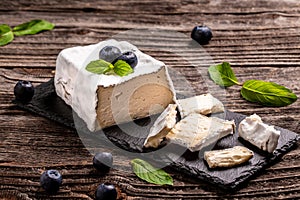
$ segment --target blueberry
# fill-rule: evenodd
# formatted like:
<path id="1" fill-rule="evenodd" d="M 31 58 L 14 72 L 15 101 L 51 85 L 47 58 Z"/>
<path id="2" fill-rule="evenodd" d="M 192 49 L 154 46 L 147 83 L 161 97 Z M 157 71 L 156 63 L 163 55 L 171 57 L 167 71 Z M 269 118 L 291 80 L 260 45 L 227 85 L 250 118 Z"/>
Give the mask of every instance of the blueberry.
<path id="1" fill-rule="evenodd" d="M 14 94 L 17 100 L 24 102 L 24 103 L 29 102 L 32 98 L 34 94 L 34 88 L 32 84 L 28 81 L 24 81 L 20 80 L 21 81 L 18 81 L 14 88 Z"/>
<path id="2" fill-rule="evenodd" d="M 198 26 L 194 27 L 191 33 L 191 38 L 197 41 L 199 44 L 203 45 L 208 44 L 211 39 L 213 36 L 210 28 L 206 26 Z"/>
<path id="3" fill-rule="evenodd" d="M 137 57 L 138 56 L 134 55 L 136 54 L 130 51 L 124 53 L 115 60 L 114 63 L 118 61 L 116 60 L 122 60 L 126 62 L 133 68 L 137 65 L 138 62 Z"/>
<path id="4" fill-rule="evenodd" d="M 93 165 L 99 172 L 106 173 L 109 171 L 111 166 L 112 166 L 113 162 L 113 158 L 111 153 L 106 152 L 102 152 L 100 153 L 96 153 L 93 159 Z"/>
<path id="5" fill-rule="evenodd" d="M 96 193 L 95 191 L 96 200 L 116 200 L 117 196 L 117 192 L 115 186 L 111 184 L 106 183 L 104 184 L 100 184 L 97 188 Z"/>
<path id="6" fill-rule="evenodd" d="M 59 188 L 62 183 L 62 177 L 60 173 L 56 170 L 51 169 L 44 172 L 43 173 L 40 178 L 40 183 L 41 185 L 47 193 L 52 194 L 54 194 L 58 192 Z"/>
<path id="7" fill-rule="evenodd" d="M 114 46 L 106 46 L 100 50 L 99 55 L 99 59 L 102 59 L 110 63 L 111 63 L 116 59 L 122 54 L 120 49 Z"/>

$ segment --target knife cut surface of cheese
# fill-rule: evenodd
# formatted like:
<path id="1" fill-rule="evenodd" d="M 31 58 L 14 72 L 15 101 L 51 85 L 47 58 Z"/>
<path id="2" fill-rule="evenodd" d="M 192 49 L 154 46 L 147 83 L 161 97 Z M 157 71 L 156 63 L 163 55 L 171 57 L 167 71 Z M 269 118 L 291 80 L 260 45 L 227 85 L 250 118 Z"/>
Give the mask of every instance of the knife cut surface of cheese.
<path id="1" fill-rule="evenodd" d="M 246 162 L 251 158 L 253 157 L 253 152 L 247 148 L 242 146 L 236 146 L 231 148 L 225 149 L 208 151 L 204 152 L 204 161 L 205 159 L 210 168 L 223 167 L 232 167 Z"/>
<path id="2" fill-rule="evenodd" d="M 176 102 L 176 94 L 171 80 L 168 73 L 168 69 L 165 64 L 142 52 L 135 46 L 125 41 L 107 40 L 96 44 L 85 46 L 79 46 L 65 49 L 60 52 L 57 58 L 54 82 L 57 95 L 63 99 L 66 104 L 70 105 L 80 118 L 86 123 L 87 127 L 90 131 L 95 131 L 117 124 L 127 122 L 154 114 L 161 113 L 168 105 Z M 137 57 L 138 63 L 133 73 L 123 77 L 113 74 L 108 75 L 91 73 L 85 69 L 89 61 L 99 60 L 99 51 L 106 46 L 114 46 L 119 48 L 122 53 L 129 51 L 134 52 Z"/>
<path id="3" fill-rule="evenodd" d="M 205 94 L 192 97 L 184 99 L 180 99 L 177 101 L 179 112 L 180 110 L 181 116 L 182 117 L 184 117 L 191 113 L 197 113 L 205 115 L 209 114 L 214 113 L 224 112 L 224 107 L 222 103 L 217 99 L 210 94 L 208 93 L 209 94 Z"/>
<path id="4" fill-rule="evenodd" d="M 229 121 L 214 117 L 209 117 L 196 113 L 191 113 L 186 117 L 179 121 L 171 130 L 167 135 L 166 139 L 173 143 L 180 145 L 187 148 L 192 152 L 201 150 L 204 147 L 208 146 L 217 142 L 221 138 L 230 134 L 233 134 L 235 126 L 234 121 Z"/>
<path id="5" fill-rule="evenodd" d="M 276 149 L 280 135 L 280 131 L 276 130 L 274 126 L 270 126 L 264 123 L 263 122 L 259 116 L 255 114 L 252 115 L 243 119 L 239 125 L 238 131 L 240 137 L 254 145 L 260 149 L 268 152 L 271 153 Z"/>
<path id="6" fill-rule="evenodd" d="M 176 112 L 177 105 L 175 104 L 169 104 L 169 105 L 161 114 L 156 120 L 150 130 L 150 132 L 148 136 L 145 141 L 144 146 L 147 148 L 151 147 L 156 148 L 158 147 L 168 133 L 174 126 L 176 123 L 176 118 L 177 110 Z"/>

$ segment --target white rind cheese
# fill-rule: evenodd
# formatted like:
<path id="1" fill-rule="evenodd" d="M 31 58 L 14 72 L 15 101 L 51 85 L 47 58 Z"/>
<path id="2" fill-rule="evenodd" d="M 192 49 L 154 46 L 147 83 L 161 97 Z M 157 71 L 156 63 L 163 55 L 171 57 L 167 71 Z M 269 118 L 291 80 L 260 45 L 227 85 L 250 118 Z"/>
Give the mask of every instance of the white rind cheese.
<path id="1" fill-rule="evenodd" d="M 234 121 L 229 121 L 218 118 L 213 117 L 209 117 L 196 113 L 192 113 L 177 123 L 166 136 L 166 139 L 173 143 L 186 147 L 192 152 L 200 150 L 205 147 L 215 143 L 221 138 L 230 134 L 233 134 L 235 126 Z"/>
<path id="2" fill-rule="evenodd" d="M 268 152 L 271 153 L 276 149 L 280 135 L 280 131 L 276 130 L 273 126 L 270 126 L 262 122 L 261 118 L 258 115 L 254 114 L 250 116 L 245 118 L 239 125 L 238 132 L 239 130 L 239 135 L 240 137 L 254 145 L 260 149 Z"/>
<path id="3" fill-rule="evenodd" d="M 232 167 L 247 162 L 249 159 L 253 157 L 253 152 L 247 148 L 246 147 L 238 146 L 234 146 L 236 147 L 225 149 L 208 151 L 204 152 L 204 161 L 205 159 L 210 168 L 223 167 Z"/>
<path id="4" fill-rule="evenodd" d="M 205 94 L 192 97 L 184 99 L 177 100 L 179 110 L 182 118 L 185 117 L 191 113 L 196 113 L 206 115 L 213 113 L 225 112 L 224 111 L 224 107 L 222 103 L 217 99 L 212 96 L 212 95 L 208 93 L 209 94 Z"/>
<path id="5" fill-rule="evenodd" d="M 172 82 L 169 76 L 167 68 L 164 63 L 155 59 L 148 55 L 141 52 L 133 45 L 124 41 L 108 40 L 93 45 L 74 47 L 62 50 L 59 54 L 56 63 L 56 72 L 54 80 L 57 95 L 63 99 L 86 123 L 89 130 L 94 131 L 116 124 L 130 121 L 133 119 L 144 117 L 154 114 L 161 112 L 168 104 L 176 102 L 176 97 Z M 118 47 L 122 52 L 133 51 L 136 55 L 138 59 L 138 63 L 133 73 L 123 77 L 115 75 L 100 75 L 91 73 L 85 70 L 86 65 L 91 61 L 98 59 L 99 51 L 104 47 L 109 45 Z M 140 92 L 148 89 L 148 94 Z M 147 99 L 147 94 L 151 97 Z"/>
<path id="6" fill-rule="evenodd" d="M 153 147 L 153 148 L 157 148 L 171 129 L 175 126 L 176 122 L 176 118 L 177 110 L 176 112 L 177 105 L 175 104 L 170 104 L 164 111 L 156 120 L 150 130 L 150 132 L 148 136 L 145 141 L 144 145 L 146 148 Z"/>

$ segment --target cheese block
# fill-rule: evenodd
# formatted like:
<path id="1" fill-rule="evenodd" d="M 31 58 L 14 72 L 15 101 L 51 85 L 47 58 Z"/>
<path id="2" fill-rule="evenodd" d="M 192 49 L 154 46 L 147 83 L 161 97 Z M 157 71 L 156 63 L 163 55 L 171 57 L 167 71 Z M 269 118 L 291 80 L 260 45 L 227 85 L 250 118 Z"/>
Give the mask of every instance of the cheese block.
<path id="1" fill-rule="evenodd" d="M 241 122 L 238 129 L 240 137 L 254 145 L 260 149 L 268 152 L 271 153 L 276 149 L 278 142 L 279 137 L 280 135 L 280 131 L 276 130 L 273 126 L 270 126 L 264 123 L 263 122 L 259 116 L 255 114 L 252 115 L 248 117 L 247 117 L 243 120 Z"/>
<path id="2" fill-rule="evenodd" d="M 150 147 L 157 148 L 171 129 L 175 126 L 176 122 L 176 118 L 177 112 L 176 110 L 177 106 L 176 104 L 170 104 L 161 114 L 156 120 L 150 130 L 150 132 L 144 143 L 144 147 L 148 148 Z"/>
<path id="3" fill-rule="evenodd" d="M 208 151 L 204 152 L 204 161 L 205 159 L 210 168 L 223 167 L 232 167 L 246 162 L 251 158 L 253 157 L 253 152 L 247 148 L 242 146 L 234 146 L 236 147 L 225 149 Z"/>
<path id="4" fill-rule="evenodd" d="M 62 50 L 57 57 L 56 66 L 56 72 L 54 80 L 57 95 L 63 99 L 66 104 L 70 105 L 80 118 L 84 120 L 87 126 L 90 131 L 95 131 L 117 124 L 131 121 L 134 119 L 142 118 L 150 115 L 160 113 L 170 104 L 176 102 L 176 97 L 173 85 L 168 73 L 168 69 L 163 62 L 159 61 L 148 55 L 143 53 L 135 46 L 125 41 L 107 40 L 93 45 L 73 47 Z M 126 76 L 96 74 L 89 72 L 85 69 L 86 65 L 91 61 L 99 59 L 99 51 L 106 46 L 116 46 L 123 52 L 131 51 L 135 53 L 139 62 L 134 69 L 134 72 Z"/>
<path id="5" fill-rule="evenodd" d="M 177 101 L 178 107 L 182 118 L 192 113 L 197 113 L 201 114 L 206 115 L 213 113 L 225 112 L 224 111 L 224 107 L 222 103 L 217 99 L 210 94 L 206 94 L 200 95 L 184 99 L 181 99 Z"/>
<path id="6" fill-rule="evenodd" d="M 166 136 L 166 139 L 173 143 L 180 145 L 187 148 L 192 152 L 201 150 L 204 147 L 208 146 L 217 142 L 221 138 L 230 134 L 233 134 L 235 126 L 234 121 L 229 121 L 214 117 L 209 117 L 196 113 L 191 113 L 183 119 L 178 122 L 171 130 Z"/>

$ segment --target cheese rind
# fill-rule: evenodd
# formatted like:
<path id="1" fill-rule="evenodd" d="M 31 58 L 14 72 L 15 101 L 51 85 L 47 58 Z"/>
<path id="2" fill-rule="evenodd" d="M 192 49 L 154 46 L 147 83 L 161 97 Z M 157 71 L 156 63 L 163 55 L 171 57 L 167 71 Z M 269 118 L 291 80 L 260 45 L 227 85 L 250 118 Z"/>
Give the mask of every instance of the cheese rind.
<path id="1" fill-rule="evenodd" d="M 162 112 L 167 105 L 176 101 L 176 97 L 173 85 L 168 73 L 168 69 L 163 62 L 157 60 L 150 56 L 139 51 L 137 47 L 127 42 L 123 41 L 119 42 L 115 40 L 108 40 L 92 45 L 68 48 L 61 51 L 58 56 L 56 63 L 56 70 L 54 82 L 57 95 L 63 99 L 66 104 L 70 105 L 80 118 L 84 120 L 89 130 L 94 131 L 107 127 L 119 122 L 121 123 L 133 120 L 131 116 L 144 117 L 151 115 L 146 111 L 141 112 L 130 111 L 130 104 L 134 99 L 130 98 L 123 102 L 122 103 L 124 107 L 128 108 L 128 112 L 124 118 L 112 119 L 108 119 L 108 123 L 104 122 L 106 115 L 112 116 L 111 115 L 109 107 L 106 111 L 97 112 L 99 107 L 99 98 L 104 103 L 106 98 L 113 98 L 118 99 L 118 88 L 124 88 L 120 86 L 127 85 L 127 84 L 132 86 L 131 81 L 145 78 L 146 74 L 152 80 L 148 81 L 149 86 L 157 84 L 169 91 L 173 99 L 167 99 L 167 103 L 163 102 L 160 109 L 155 109 L 156 113 Z M 90 61 L 99 59 L 99 51 L 106 46 L 115 46 L 119 48 L 121 52 L 132 51 L 136 54 L 138 61 L 133 73 L 123 77 L 115 75 L 94 74 L 84 69 Z M 114 97 L 109 97 L 102 95 L 100 91 L 102 89 L 104 90 L 108 88 L 112 89 L 108 92 L 114 93 Z M 135 87 L 127 87 L 128 93 L 124 96 L 135 93 L 131 90 L 137 89 L 136 85 Z M 147 102 L 147 98 L 143 105 L 150 104 L 142 108 L 149 108 L 152 102 Z M 142 95 L 135 95 L 142 100 Z M 162 72 L 164 76 L 160 76 Z M 150 113 L 155 115 L 155 112 Z M 159 93 L 155 95 L 161 95 Z M 112 102 L 106 102 L 109 104 Z"/>
<path id="2" fill-rule="evenodd" d="M 208 151 L 204 152 L 204 161 L 205 159 L 210 168 L 223 167 L 232 167 L 246 162 L 251 158 L 253 157 L 253 152 L 247 148 L 246 147 L 238 146 L 234 146 L 236 147 L 225 149 Z"/>
<path id="3" fill-rule="evenodd" d="M 156 148 L 158 147 L 165 137 L 169 132 L 175 125 L 176 124 L 176 120 L 177 110 L 176 112 L 177 105 L 175 104 L 169 104 L 169 105 L 161 114 L 156 120 L 150 130 L 150 132 L 144 143 L 144 147 L 149 148 L 151 147 Z"/>
<path id="4" fill-rule="evenodd" d="M 233 134 L 235 126 L 234 121 L 229 121 L 218 118 L 213 117 L 209 117 L 196 113 L 192 113 L 177 123 L 166 136 L 166 139 L 173 143 L 186 147 L 192 152 L 200 150 L 205 147 L 215 143 L 220 139 L 230 134 Z"/>
<path id="5" fill-rule="evenodd" d="M 270 126 L 264 123 L 263 122 L 259 116 L 255 114 L 252 115 L 248 117 L 247 117 L 243 120 L 241 122 L 238 129 L 239 135 L 240 137 L 254 145 L 260 149 L 268 152 L 271 153 L 276 149 L 280 135 L 280 131 L 276 130 L 274 126 Z"/>
<path id="6" fill-rule="evenodd" d="M 177 102 L 180 113 L 182 118 L 185 117 L 191 113 L 196 113 L 206 115 L 213 113 L 225 112 L 224 111 L 224 107 L 222 103 L 217 99 L 210 94 L 208 93 L 209 94 L 205 94 L 192 97 L 184 99 L 179 99 Z"/>

